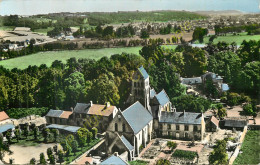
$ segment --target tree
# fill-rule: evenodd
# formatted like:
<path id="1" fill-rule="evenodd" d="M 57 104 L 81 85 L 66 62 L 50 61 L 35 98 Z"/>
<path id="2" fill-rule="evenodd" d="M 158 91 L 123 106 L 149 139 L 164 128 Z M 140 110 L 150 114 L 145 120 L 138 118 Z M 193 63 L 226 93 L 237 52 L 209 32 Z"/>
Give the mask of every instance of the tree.
<path id="1" fill-rule="evenodd" d="M 95 127 L 94 126 L 91 130 L 94 138 L 97 138 L 98 129 Z"/>
<path id="2" fill-rule="evenodd" d="M 23 131 L 25 137 L 27 138 L 30 132 L 28 123 L 26 123 L 24 127 L 24 131 L 23 129 L 24 133 Z"/>
<path id="3" fill-rule="evenodd" d="M 50 155 L 49 158 L 50 164 L 53 164 L 54 165 L 56 162 L 54 155 Z"/>
<path id="4" fill-rule="evenodd" d="M 40 156 L 40 164 L 47 164 L 44 153 L 41 153 Z"/>
<path id="5" fill-rule="evenodd" d="M 149 38 L 150 35 L 149 34 L 147 30 L 148 29 L 142 29 L 141 31 L 140 38 L 145 39 Z"/>
<path id="6" fill-rule="evenodd" d="M 47 151 L 47 155 L 50 160 L 50 157 L 53 153 L 52 148 L 48 148 Z"/>
<path id="7" fill-rule="evenodd" d="M 31 159 L 29 164 L 31 165 L 35 165 L 36 164 L 36 160 L 37 159 L 33 158 Z"/>
<path id="8" fill-rule="evenodd" d="M 243 112 L 247 115 L 251 115 L 255 116 L 256 114 L 254 111 L 252 104 L 248 103 L 244 105 L 243 108 Z"/>
<path id="9" fill-rule="evenodd" d="M 87 138 L 88 145 L 92 140 L 93 136 L 92 132 L 89 131 L 88 134 L 88 140 Z"/>
<path id="10" fill-rule="evenodd" d="M 44 128 L 42 133 L 43 133 L 44 141 L 46 144 L 49 140 L 50 136 L 50 129 L 48 128 Z"/>
<path id="11" fill-rule="evenodd" d="M 77 136 L 79 144 L 81 147 L 82 149 L 84 145 L 85 146 L 86 143 L 88 138 L 88 130 L 85 128 L 80 128 L 77 132 Z"/>
<path id="12" fill-rule="evenodd" d="M 226 152 L 226 145 L 227 141 L 225 139 L 223 140 L 218 140 L 217 143 L 216 147 L 214 149 L 210 154 L 209 159 L 209 163 L 212 164 L 227 164 L 228 162 L 228 156 Z"/>
<path id="13" fill-rule="evenodd" d="M 8 144 L 3 141 L 3 137 L 1 133 L 0 136 L 0 160 L 3 160 L 5 153 L 11 154 L 12 152 L 10 149 Z"/>
<path id="14" fill-rule="evenodd" d="M 59 130 L 57 129 L 54 129 L 52 130 L 54 137 L 56 143 L 59 135 Z"/>
<path id="15" fill-rule="evenodd" d="M 64 157 L 64 154 L 62 150 L 58 150 L 58 162 L 61 164 L 64 160 L 63 161 Z"/>
<path id="16" fill-rule="evenodd" d="M 7 131 L 5 136 L 8 141 L 8 144 L 12 143 L 11 142 L 12 135 L 12 131 L 10 130 Z"/>
<path id="17" fill-rule="evenodd" d="M 20 128 L 16 128 L 14 132 L 15 136 L 17 140 L 18 143 L 21 135 L 21 131 Z"/>
<path id="18" fill-rule="evenodd" d="M 156 163 L 156 165 L 170 165 L 171 164 L 169 160 L 165 159 L 161 159 L 163 158 L 159 159 Z"/>
<path id="19" fill-rule="evenodd" d="M 194 41 L 199 40 L 200 43 L 204 42 L 203 41 L 203 37 L 208 34 L 208 29 L 205 29 L 200 27 L 196 27 L 193 33 L 192 39 L 193 38 L 192 40 Z"/>
<path id="20" fill-rule="evenodd" d="M 78 142 L 75 140 L 73 140 L 71 145 L 72 149 L 72 153 L 73 151 L 75 156 L 76 153 L 78 148 Z"/>
<path id="21" fill-rule="evenodd" d="M 222 119 L 223 118 L 226 116 L 227 116 L 227 110 L 224 108 L 220 108 L 222 109 L 219 109 L 217 113 L 218 117 Z"/>
<path id="22" fill-rule="evenodd" d="M 215 84 L 214 84 L 212 79 L 208 79 L 207 81 L 206 79 L 206 83 L 204 92 L 209 96 L 213 98 L 217 98 L 220 94 Z"/>
<path id="23" fill-rule="evenodd" d="M 36 125 L 33 129 L 34 140 L 38 140 L 39 130 L 39 129 Z"/>
<path id="24" fill-rule="evenodd" d="M 171 147 L 171 151 L 172 151 L 177 147 L 177 143 L 170 141 L 169 142 L 168 140 L 167 145 L 170 149 Z"/>

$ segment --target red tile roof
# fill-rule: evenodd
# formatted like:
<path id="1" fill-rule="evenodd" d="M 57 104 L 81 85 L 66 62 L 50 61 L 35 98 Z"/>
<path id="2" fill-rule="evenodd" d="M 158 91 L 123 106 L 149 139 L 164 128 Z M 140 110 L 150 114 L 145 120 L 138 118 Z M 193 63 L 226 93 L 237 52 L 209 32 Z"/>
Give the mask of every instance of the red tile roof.
<path id="1" fill-rule="evenodd" d="M 69 117 L 73 112 L 69 111 L 63 111 L 63 112 L 60 116 L 59 118 L 63 118 L 68 119 Z"/>
<path id="2" fill-rule="evenodd" d="M 3 110 L 1 113 L 0 111 L 0 121 L 2 121 L 10 118 L 9 117 Z"/>
<path id="3" fill-rule="evenodd" d="M 219 120 L 213 116 L 211 118 L 211 122 L 214 123 L 218 128 L 219 126 Z"/>
<path id="4" fill-rule="evenodd" d="M 107 116 L 110 116 L 113 112 L 113 111 L 115 108 L 115 106 L 112 106 L 106 107 L 106 105 L 94 104 L 89 108 L 88 114 L 91 115 Z"/>

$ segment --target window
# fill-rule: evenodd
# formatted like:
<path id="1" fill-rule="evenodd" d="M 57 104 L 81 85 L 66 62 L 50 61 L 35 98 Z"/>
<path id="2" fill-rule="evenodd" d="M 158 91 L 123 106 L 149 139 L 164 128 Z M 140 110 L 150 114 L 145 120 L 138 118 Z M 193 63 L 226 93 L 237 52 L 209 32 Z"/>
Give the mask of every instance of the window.
<path id="1" fill-rule="evenodd" d="M 171 129 L 171 124 L 168 124 L 168 129 Z"/>
<path id="2" fill-rule="evenodd" d="M 118 131 L 118 125 L 119 124 L 115 123 L 115 131 Z"/>
<path id="3" fill-rule="evenodd" d="M 197 126 L 194 126 L 194 129 L 192 130 L 197 131 L 198 130 Z"/>
<path id="4" fill-rule="evenodd" d="M 161 130 L 163 128 L 162 124 L 160 124 L 159 127 Z"/>
<path id="5" fill-rule="evenodd" d="M 123 132 L 127 131 L 126 130 L 125 125 L 124 123 L 122 127 L 123 127 Z"/>
<path id="6" fill-rule="evenodd" d="M 178 124 L 177 126 L 176 124 L 176 130 L 179 130 L 180 129 Z"/>
<path id="7" fill-rule="evenodd" d="M 185 131 L 188 131 L 189 130 L 189 126 L 187 125 L 185 125 Z"/>

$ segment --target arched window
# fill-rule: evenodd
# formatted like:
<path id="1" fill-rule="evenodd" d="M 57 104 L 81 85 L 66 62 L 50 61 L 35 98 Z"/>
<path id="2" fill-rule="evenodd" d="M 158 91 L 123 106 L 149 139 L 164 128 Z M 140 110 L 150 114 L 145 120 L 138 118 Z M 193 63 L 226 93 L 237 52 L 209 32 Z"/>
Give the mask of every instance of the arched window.
<path id="1" fill-rule="evenodd" d="M 123 124 L 122 128 L 123 126 L 123 132 L 126 132 L 125 124 Z"/>
<path id="2" fill-rule="evenodd" d="M 118 125 L 119 124 L 115 123 L 115 131 L 118 131 Z"/>

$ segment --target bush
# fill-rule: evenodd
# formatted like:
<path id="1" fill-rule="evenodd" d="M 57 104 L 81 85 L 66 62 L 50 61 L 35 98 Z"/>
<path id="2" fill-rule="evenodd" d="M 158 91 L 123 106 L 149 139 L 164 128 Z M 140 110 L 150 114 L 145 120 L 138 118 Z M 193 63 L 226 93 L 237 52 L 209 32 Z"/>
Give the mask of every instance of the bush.
<path id="1" fill-rule="evenodd" d="M 18 119 L 21 118 L 31 115 L 37 115 L 42 116 L 46 115 L 49 110 L 49 109 L 45 107 L 40 108 L 36 108 L 35 107 L 31 108 L 13 108 L 6 110 L 6 112 L 10 118 Z"/>
<path id="2" fill-rule="evenodd" d="M 176 150 L 172 155 L 172 157 L 185 158 L 183 159 L 193 160 L 197 155 L 197 153 L 195 152 L 190 151 Z"/>
<path id="3" fill-rule="evenodd" d="M 173 150 L 177 147 L 177 143 L 170 141 L 168 141 L 167 144 L 168 147 L 172 149 L 170 150 Z"/>
<path id="4" fill-rule="evenodd" d="M 252 104 L 248 103 L 249 104 L 245 104 L 243 107 L 243 112 L 247 115 L 253 115 L 253 117 L 256 113 L 254 111 Z"/>
<path id="5" fill-rule="evenodd" d="M 165 159 L 159 159 L 156 163 L 156 165 L 170 165 L 171 164 L 169 160 Z"/>

